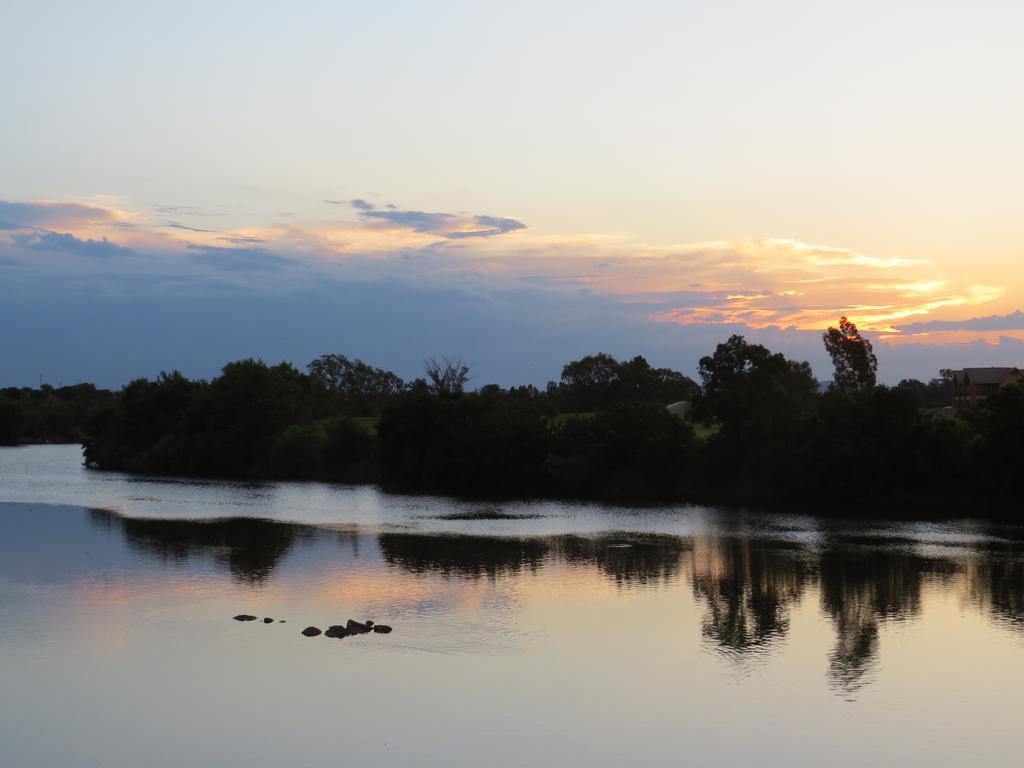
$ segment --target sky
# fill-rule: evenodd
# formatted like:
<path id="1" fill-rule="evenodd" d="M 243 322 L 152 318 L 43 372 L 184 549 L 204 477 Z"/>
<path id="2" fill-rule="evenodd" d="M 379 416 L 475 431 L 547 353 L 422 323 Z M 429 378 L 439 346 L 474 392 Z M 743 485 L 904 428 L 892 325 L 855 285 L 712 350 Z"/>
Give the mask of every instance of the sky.
<path id="1" fill-rule="evenodd" d="M 108 387 L 170 369 L 209 378 L 228 360 L 251 356 L 303 365 L 321 353 L 338 352 L 415 377 L 429 355 L 460 356 L 472 363 L 476 383 L 545 384 L 571 359 L 600 350 L 696 374 L 698 359 L 735 332 L 811 364 L 820 379 L 831 376 L 820 333 L 845 313 L 875 343 L 881 381 L 933 377 L 943 367 L 1024 364 L 1024 101 L 1017 95 L 1024 70 L 1024 5 L 1016 2 L 659 2 L 119 3 L 2 0 L 0 12 L 0 387 L 93 381 Z"/>

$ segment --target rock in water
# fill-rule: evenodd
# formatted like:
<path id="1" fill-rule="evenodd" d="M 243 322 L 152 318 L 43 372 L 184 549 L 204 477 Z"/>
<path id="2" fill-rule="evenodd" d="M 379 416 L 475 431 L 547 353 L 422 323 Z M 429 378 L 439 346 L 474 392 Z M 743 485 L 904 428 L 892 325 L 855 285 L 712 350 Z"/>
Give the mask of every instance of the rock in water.
<path id="1" fill-rule="evenodd" d="M 363 623 L 365 623 L 367 627 L 371 627 L 372 628 L 374 624 L 374 621 L 370 620 L 368 620 Z"/>
<path id="2" fill-rule="evenodd" d="M 371 628 L 366 624 L 349 619 L 345 627 L 349 634 L 357 634 L 370 632 Z"/>
<path id="3" fill-rule="evenodd" d="M 246 622 L 256 620 L 257 618 L 256 616 L 245 614 L 241 614 L 233 617 L 235 621 Z"/>
<path id="4" fill-rule="evenodd" d="M 274 620 L 271 618 L 264 618 L 263 621 L 266 625 L 267 624 L 273 623 Z"/>
<path id="5" fill-rule="evenodd" d="M 331 625 L 324 633 L 325 637 L 338 638 L 338 639 L 346 637 L 350 634 L 346 627 L 339 625 Z"/>
<path id="6" fill-rule="evenodd" d="M 321 630 L 316 627 L 310 626 L 302 630 L 302 634 L 307 637 L 312 637 L 317 636 L 321 634 Z"/>
<path id="7" fill-rule="evenodd" d="M 390 633 L 393 628 L 387 625 L 377 624 L 373 626 L 373 631 L 377 633 L 386 634 Z"/>

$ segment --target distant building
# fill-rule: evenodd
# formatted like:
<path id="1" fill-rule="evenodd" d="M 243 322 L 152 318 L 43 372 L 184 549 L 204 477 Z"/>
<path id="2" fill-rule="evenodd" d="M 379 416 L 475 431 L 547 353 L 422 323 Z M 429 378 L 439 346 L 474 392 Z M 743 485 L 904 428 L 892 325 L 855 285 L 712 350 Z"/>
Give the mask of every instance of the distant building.
<path id="1" fill-rule="evenodd" d="M 1024 374 L 1017 367 L 984 367 L 980 368 L 968 368 L 952 371 L 954 403 L 960 405 L 965 405 L 982 400 L 1000 388 L 1017 383 L 1024 380 Z"/>

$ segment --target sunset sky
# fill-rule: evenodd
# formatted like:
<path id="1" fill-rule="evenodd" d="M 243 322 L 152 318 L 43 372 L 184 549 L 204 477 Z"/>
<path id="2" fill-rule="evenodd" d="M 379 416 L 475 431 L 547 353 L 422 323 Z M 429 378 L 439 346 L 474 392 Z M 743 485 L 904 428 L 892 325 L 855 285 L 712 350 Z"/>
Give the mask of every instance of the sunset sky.
<path id="1" fill-rule="evenodd" d="M 830 378 L 820 332 L 845 313 L 876 341 L 882 381 L 933 377 L 941 367 L 1024 362 L 1024 102 L 1019 95 L 1024 66 L 1024 4 L 1014 2 L 548 2 L 536 3 L 136 3 L 8 2 L 0 10 L 0 97 L 0 386 L 93 381 L 111 387 L 170 368 L 209 377 L 227 360 L 251 355 L 303 365 L 321 352 L 342 352 L 412 377 L 428 355 L 460 355 L 474 363 L 475 383 L 545 383 L 571 358 L 598 351 L 647 358 L 695 376 L 697 360 L 734 332 L 811 363 L 820 379 Z"/>

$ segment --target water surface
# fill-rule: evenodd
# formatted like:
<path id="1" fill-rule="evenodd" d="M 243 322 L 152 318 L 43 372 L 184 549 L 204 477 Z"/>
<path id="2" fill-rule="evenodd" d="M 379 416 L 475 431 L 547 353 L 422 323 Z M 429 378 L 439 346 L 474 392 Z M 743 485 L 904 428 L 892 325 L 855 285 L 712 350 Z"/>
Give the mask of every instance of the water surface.
<path id="1" fill-rule="evenodd" d="M 765 515 L 697 507 L 648 510 L 554 503 L 481 504 L 383 494 L 375 489 L 316 484 L 171 481 L 84 470 L 74 445 L 0 449 L 0 763 L 18 766 L 300 766 L 352 762 L 368 765 L 679 765 L 1018 765 L 1016 732 L 1024 693 L 1024 535 L 1018 527 L 972 519 L 938 523 L 840 520 L 803 515 Z M 303 626 L 342 623 L 350 617 L 388 623 L 393 633 L 336 639 L 301 637 Z M 238 612 L 276 619 L 274 624 L 234 622 Z"/>

